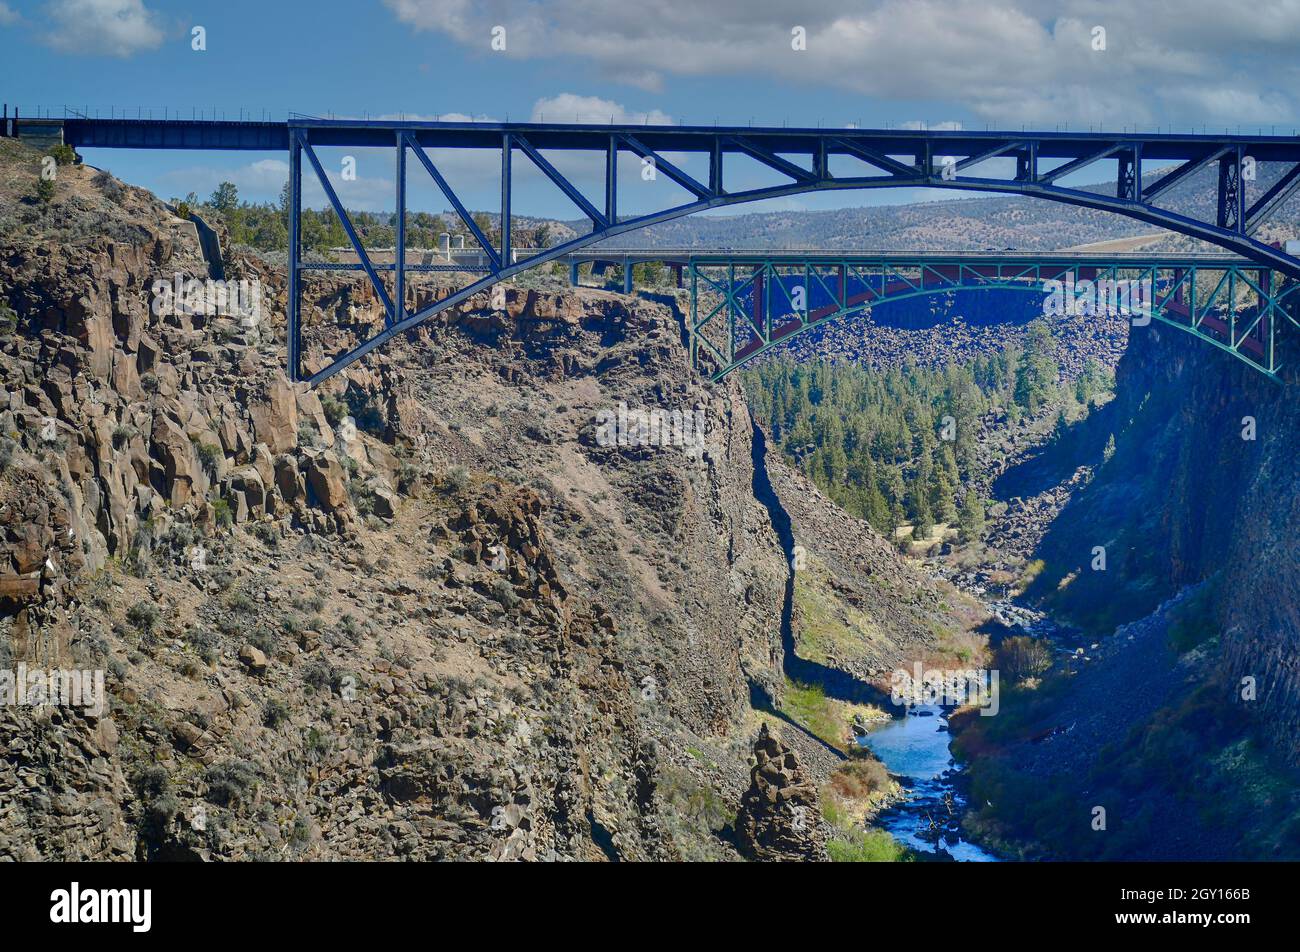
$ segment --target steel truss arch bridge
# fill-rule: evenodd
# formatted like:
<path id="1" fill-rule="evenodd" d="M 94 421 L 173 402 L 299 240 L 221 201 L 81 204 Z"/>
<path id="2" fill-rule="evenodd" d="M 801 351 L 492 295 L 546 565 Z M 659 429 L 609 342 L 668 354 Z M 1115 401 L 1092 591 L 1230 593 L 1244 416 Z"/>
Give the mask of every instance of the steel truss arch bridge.
<path id="1" fill-rule="evenodd" d="M 1276 273 L 1239 257 L 1202 255 L 1165 256 L 1072 254 L 1008 255 L 895 253 L 873 254 L 747 253 L 691 256 L 687 262 L 690 297 L 687 331 L 692 364 L 701 374 L 717 380 L 782 343 L 826 322 L 866 311 L 875 305 L 950 292 L 1002 290 L 1038 295 L 1047 314 L 1121 315 L 1136 329 L 1155 321 L 1186 332 L 1242 361 L 1275 381 L 1279 381 L 1278 339 L 1288 326 L 1296 327 L 1297 282 L 1278 282 Z"/>
<path id="2" fill-rule="evenodd" d="M 296 116 L 283 123 L 73 117 L 56 121 L 63 141 L 80 148 L 283 150 L 290 156 L 288 359 L 290 377 L 317 385 L 389 340 L 476 293 L 525 270 L 619 234 L 703 210 L 812 191 L 887 187 L 938 188 L 1019 194 L 1111 212 L 1209 242 L 1291 281 L 1300 280 L 1300 258 L 1255 237 L 1259 227 L 1300 185 L 1300 137 L 1269 135 L 953 131 L 335 120 Z M 406 274 L 423 268 L 407 264 L 405 232 L 407 167 L 410 157 L 436 185 L 488 257 L 487 273 L 467 286 L 419 310 L 406 309 Z M 384 329 L 307 374 L 302 365 L 301 279 L 307 270 L 364 270 L 386 312 Z M 316 153 L 317 147 L 391 148 L 396 176 L 396 252 L 392 265 L 372 262 Z M 511 226 L 513 160 L 520 155 L 531 164 L 593 222 L 590 232 L 521 260 L 514 256 Z M 494 150 L 500 155 L 500 242 L 490 243 L 442 172 L 429 157 L 429 149 Z M 303 261 L 300 222 L 303 162 L 315 174 L 357 254 L 357 265 L 330 265 Z M 688 200 L 663 210 L 629 216 L 619 214 L 619 156 L 630 152 L 685 191 Z M 593 202 L 549 157 L 570 151 L 603 155 L 604 178 L 601 199 Z M 1213 181 L 1205 190 L 1213 217 L 1195 218 L 1156 204 L 1176 187 L 1195 184 L 1204 170 Z M 786 181 L 764 187 L 729 190 L 724 172 L 728 160 L 743 155 Z M 1065 183 L 1101 163 L 1115 165 L 1113 194 Z M 1254 196 L 1248 194 L 1259 163 L 1278 163 L 1282 172 Z M 681 156 L 703 157 L 708 174 L 690 174 Z M 4 127 L 21 136 L 28 119 Z M 1007 166 L 1008 174 L 990 175 L 989 164 Z M 832 165 L 848 162 L 856 167 L 847 173 Z"/>

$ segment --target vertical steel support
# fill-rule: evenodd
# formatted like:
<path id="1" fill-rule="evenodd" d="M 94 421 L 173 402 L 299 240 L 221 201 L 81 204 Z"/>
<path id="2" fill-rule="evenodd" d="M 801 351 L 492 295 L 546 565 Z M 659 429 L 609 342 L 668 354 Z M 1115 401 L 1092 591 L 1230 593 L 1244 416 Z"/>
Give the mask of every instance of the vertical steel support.
<path id="1" fill-rule="evenodd" d="M 1136 180 L 1133 158 L 1129 152 L 1119 154 L 1116 194 L 1120 200 L 1134 201 L 1134 184 Z"/>
<path id="2" fill-rule="evenodd" d="M 1230 345 L 1234 350 L 1237 346 L 1236 331 L 1235 333 L 1236 322 L 1236 315 L 1235 298 L 1237 271 L 1236 267 L 1230 267 L 1228 275 L 1229 280 L 1228 301 L 1230 341 Z"/>
<path id="3" fill-rule="evenodd" d="M 723 192 L 723 157 L 720 137 L 715 135 L 713 139 L 710 155 L 709 175 L 710 189 L 714 196 L 721 196 Z"/>
<path id="4" fill-rule="evenodd" d="M 512 135 L 507 132 L 502 135 L 501 202 L 501 238 L 500 259 L 502 268 L 509 267 L 511 263 L 511 200 Z"/>
<path id="5" fill-rule="evenodd" d="M 1141 143 L 1135 143 L 1131 149 L 1118 154 L 1117 198 L 1129 201 L 1142 202 L 1141 153 L 1142 148 Z"/>
<path id="6" fill-rule="evenodd" d="M 606 179 L 605 216 L 607 221 L 611 226 L 617 224 L 617 177 L 618 137 L 611 135 L 608 142 L 606 160 Z"/>
<path id="7" fill-rule="evenodd" d="M 1033 183 L 1037 181 L 1038 157 L 1038 141 L 1030 141 L 1025 150 L 1017 154 L 1017 164 L 1016 181 Z"/>
<path id="8" fill-rule="evenodd" d="M 399 131 L 396 136 L 396 185 L 395 260 L 394 313 L 391 317 L 391 321 L 401 322 L 406 318 L 405 299 L 405 284 L 406 252 L 405 231 L 406 209 L 406 146 L 403 134 Z"/>
<path id="9" fill-rule="evenodd" d="M 693 258 L 688 264 L 690 275 L 690 305 L 689 344 L 691 365 L 694 369 L 697 365 L 698 353 L 698 286 L 697 267 Z"/>
<path id="10" fill-rule="evenodd" d="M 1277 314 L 1277 306 L 1276 302 L 1278 289 L 1274 272 L 1271 269 L 1268 273 L 1269 308 L 1267 319 L 1268 340 L 1267 344 L 1268 364 L 1269 373 L 1275 373 L 1277 369 L 1275 358 L 1275 340 L 1274 331 Z"/>
<path id="11" fill-rule="evenodd" d="M 301 198 L 301 146 L 296 130 L 290 130 L 290 145 L 288 213 L 288 246 L 287 355 L 290 381 L 296 382 L 300 380 L 300 306 L 301 290 L 300 286 L 301 244 L 300 214 Z"/>
<path id="12" fill-rule="evenodd" d="M 1240 176 L 1242 160 L 1242 146 L 1237 146 L 1230 154 L 1223 157 L 1219 163 L 1218 190 L 1218 208 L 1217 223 L 1220 228 L 1226 228 L 1238 232 L 1242 231 L 1244 216 L 1244 191 Z"/>
<path id="13" fill-rule="evenodd" d="M 727 324 L 728 342 L 728 348 L 727 353 L 728 365 L 734 363 L 735 357 L 735 324 L 737 315 L 738 303 L 735 298 L 735 264 L 731 262 L 728 266 L 728 287 L 727 298 L 728 320 Z"/>
<path id="14" fill-rule="evenodd" d="M 765 262 L 762 267 L 767 277 L 763 284 L 762 320 L 759 333 L 762 340 L 766 343 L 770 338 L 771 292 L 772 283 L 780 281 L 780 276 L 775 266 L 769 262 Z"/>
<path id="15" fill-rule="evenodd" d="M 1265 293 L 1269 287 L 1268 280 L 1272 273 L 1264 269 L 1260 269 L 1256 274 L 1257 318 L 1252 329 L 1252 333 L 1256 334 L 1262 343 L 1263 337 L 1263 323 L 1269 316 L 1268 304 L 1271 300 L 1271 295 Z"/>
<path id="16" fill-rule="evenodd" d="M 809 307 L 810 302 L 813 297 L 813 272 L 810 271 L 809 265 L 806 260 L 803 264 L 803 315 L 800 320 L 800 324 L 807 326 L 809 322 L 809 315 L 813 312 L 813 308 Z"/>

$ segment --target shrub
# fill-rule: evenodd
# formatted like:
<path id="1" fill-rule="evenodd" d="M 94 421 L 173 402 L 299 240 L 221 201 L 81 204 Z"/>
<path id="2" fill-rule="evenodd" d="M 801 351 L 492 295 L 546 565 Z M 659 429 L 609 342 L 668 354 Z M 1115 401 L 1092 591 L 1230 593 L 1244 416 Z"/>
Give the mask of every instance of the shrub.
<path id="1" fill-rule="evenodd" d="M 996 668 L 1016 682 L 1040 675 L 1050 668 L 1052 661 L 1051 649 L 1048 643 L 1041 639 L 1020 635 L 1005 639 L 997 650 L 995 658 Z"/>
<path id="2" fill-rule="evenodd" d="M 830 783 L 831 789 L 838 795 L 846 799 L 864 800 L 877 793 L 889 788 L 891 782 L 888 770 L 881 762 L 873 757 L 859 757 L 849 761 L 842 766 L 831 776 Z"/>
<path id="3" fill-rule="evenodd" d="M 141 601 L 129 608 L 126 615 L 127 621 L 140 632 L 146 635 L 152 633 L 160 618 L 160 611 L 157 605 L 151 602 Z"/>
<path id="4" fill-rule="evenodd" d="M 99 172 L 93 180 L 93 184 L 100 189 L 106 198 L 112 202 L 120 204 L 125 196 L 125 190 L 119 181 L 107 172 Z"/>
<path id="5" fill-rule="evenodd" d="M 259 650 L 269 655 L 273 655 L 278 648 L 280 639 L 277 633 L 267 628 L 259 628 L 250 635 L 249 642 Z"/>
<path id="6" fill-rule="evenodd" d="M 289 720 L 290 714 L 288 706 L 278 699 L 272 698 L 263 708 L 263 722 L 266 727 L 273 730 Z"/>
<path id="7" fill-rule="evenodd" d="M 345 402 L 331 395 L 322 396 L 320 400 L 325 417 L 331 426 L 337 426 L 349 413 L 349 408 Z"/>
<path id="8" fill-rule="evenodd" d="M 204 443 L 197 445 L 197 450 L 198 458 L 202 467 L 210 473 L 215 473 L 217 462 L 224 458 L 224 453 L 221 447 L 214 444 Z"/>
<path id="9" fill-rule="evenodd" d="M 912 857 L 908 850 L 890 834 L 883 830 L 871 829 L 869 830 L 855 830 L 846 834 L 833 838 L 827 842 L 827 853 L 832 862 L 892 862 L 909 861 Z"/>
<path id="10" fill-rule="evenodd" d="M 352 614 L 349 613 L 344 615 L 339 624 L 339 628 L 345 638 L 355 644 L 360 643 L 362 637 L 363 631 L 360 625 Z"/>
<path id="11" fill-rule="evenodd" d="M 210 766 L 205 773 L 205 780 L 208 787 L 206 798 L 217 805 L 232 807 L 246 801 L 256 788 L 258 778 L 255 767 L 246 761 L 234 760 Z"/>
<path id="12" fill-rule="evenodd" d="M 139 798 L 146 801 L 155 800 L 163 796 L 170 790 L 170 778 L 165 768 L 158 765 L 151 765 L 141 770 L 134 779 L 133 785 Z"/>
<path id="13" fill-rule="evenodd" d="M 46 205 L 54 198 L 55 192 L 55 184 L 53 180 L 42 178 L 37 183 L 35 197 L 37 202 L 42 205 Z"/>
<path id="14" fill-rule="evenodd" d="M 320 692 L 330 688 L 335 679 L 336 675 L 334 668 L 322 659 L 317 659 L 304 669 L 303 676 L 304 684 L 315 691 Z"/>
<path id="15" fill-rule="evenodd" d="M 213 502 L 214 517 L 216 524 L 220 527 L 230 527 L 233 523 L 233 514 L 229 503 L 225 499 L 219 498 Z"/>
<path id="16" fill-rule="evenodd" d="M 504 607 L 508 609 L 512 608 L 520 603 L 520 599 L 516 594 L 512 585 L 505 579 L 497 579 L 492 586 L 492 596 Z"/>
<path id="17" fill-rule="evenodd" d="M 50 149 L 46 154 L 55 158 L 57 165 L 64 166 L 73 164 L 76 160 L 76 154 L 74 148 L 66 144 L 61 144 Z"/>
<path id="18" fill-rule="evenodd" d="M 470 482 L 470 475 L 467 469 L 463 466 L 455 466 L 448 471 L 444 479 L 443 487 L 457 493 L 464 491 L 468 486 Z"/>
<path id="19" fill-rule="evenodd" d="M 216 635 L 205 628 L 193 628 L 187 633 L 186 638 L 190 645 L 194 647 L 203 661 L 208 664 L 214 663 L 217 657 L 218 644 Z"/>
<path id="20" fill-rule="evenodd" d="M 253 525 L 250 530 L 254 536 L 267 546 L 273 548 L 277 547 L 279 543 L 279 532 L 273 524 L 265 522 L 258 522 Z"/>

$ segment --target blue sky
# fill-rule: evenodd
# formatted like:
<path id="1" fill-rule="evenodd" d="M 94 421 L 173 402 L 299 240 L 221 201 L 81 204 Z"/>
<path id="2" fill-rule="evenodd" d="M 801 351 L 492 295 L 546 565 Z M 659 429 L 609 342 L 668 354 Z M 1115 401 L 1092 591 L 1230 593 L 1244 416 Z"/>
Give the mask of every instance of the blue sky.
<path id="1" fill-rule="evenodd" d="M 168 113 L 284 118 L 290 110 L 309 114 L 441 116 L 602 121 L 893 126 L 918 123 L 1001 128 L 1173 128 L 1291 125 L 1297 123 L 1300 1 L 1260 0 L 1237 18 L 1208 0 L 1158 0 L 1138 6 L 1125 0 L 827 0 L 804 4 L 779 0 L 658 0 L 651 2 L 464 0 L 324 0 L 313 3 L 176 0 L 0 0 L 0 97 L 29 114 L 36 106 L 159 116 Z M 167 197 L 209 192 L 219 180 L 233 180 L 247 200 L 273 200 L 287 169 L 281 154 L 100 151 L 86 159 Z M 358 181 L 338 183 L 347 205 L 391 208 L 391 153 L 358 154 Z M 494 209 L 499 193 L 490 156 L 443 156 L 471 207 Z M 768 208 L 821 208 L 935 197 L 884 191 L 798 196 Z M 515 211 L 578 218 L 567 201 L 533 175 Z M 442 209 L 443 203 L 412 174 L 412 205 Z M 206 51 L 190 48 L 195 25 L 206 29 Z M 504 27 L 506 50 L 491 48 L 496 27 Z M 327 168 L 337 168 L 341 156 L 321 156 Z M 1097 27 L 1104 29 L 1104 49 L 1097 49 Z"/>

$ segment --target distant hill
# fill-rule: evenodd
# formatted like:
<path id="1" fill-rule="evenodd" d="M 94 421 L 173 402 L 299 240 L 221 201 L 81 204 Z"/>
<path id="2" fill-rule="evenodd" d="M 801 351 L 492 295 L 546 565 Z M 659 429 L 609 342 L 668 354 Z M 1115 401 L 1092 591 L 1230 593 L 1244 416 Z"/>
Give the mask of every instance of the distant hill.
<path id="1" fill-rule="evenodd" d="M 1120 215 L 1020 196 L 994 196 L 821 211 L 751 212 L 728 216 L 688 216 L 615 237 L 608 244 L 621 248 L 683 247 L 721 250 L 729 248 L 818 248 L 830 250 L 877 249 L 932 251 L 984 250 L 989 248 L 1043 251 L 1151 234 L 1159 229 Z M 1207 168 L 1165 194 L 1161 207 L 1204 220 L 1214 220 L 1214 168 Z M 1278 212 L 1267 237 L 1293 237 L 1300 233 L 1300 208 L 1293 198 Z M 1247 201 L 1254 201 L 1284 170 L 1260 163 L 1256 181 L 1248 183 Z M 1114 183 L 1088 187 L 1097 194 L 1114 194 Z M 586 231 L 586 222 L 567 222 L 575 231 Z M 1148 174 L 1143 180 L 1151 182 L 1160 176 Z M 1192 239 L 1181 239 L 1179 245 L 1194 243 Z"/>

